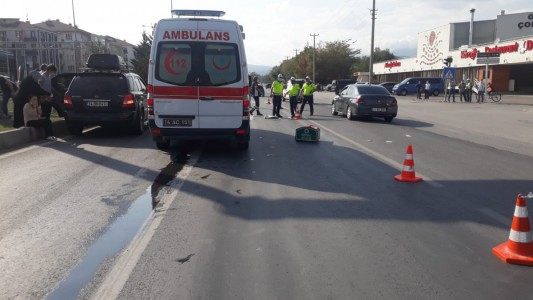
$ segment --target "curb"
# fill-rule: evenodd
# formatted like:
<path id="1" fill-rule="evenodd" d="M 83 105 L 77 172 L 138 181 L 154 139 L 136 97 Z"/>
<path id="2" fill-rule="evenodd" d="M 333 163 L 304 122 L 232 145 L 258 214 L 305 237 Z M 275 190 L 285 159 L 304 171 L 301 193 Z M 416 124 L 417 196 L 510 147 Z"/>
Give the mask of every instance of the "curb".
<path id="1" fill-rule="evenodd" d="M 26 144 L 32 142 L 44 139 L 44 133 L 40 130 L 30 127 L 21 127 L 21 128 L 9 130 L 4 132 L 0 132 L 0 152 Z M 54 132 L 56 136 L 61 136 L 67 133 L 65 122 L 63 119 L 52 124 Z"/>

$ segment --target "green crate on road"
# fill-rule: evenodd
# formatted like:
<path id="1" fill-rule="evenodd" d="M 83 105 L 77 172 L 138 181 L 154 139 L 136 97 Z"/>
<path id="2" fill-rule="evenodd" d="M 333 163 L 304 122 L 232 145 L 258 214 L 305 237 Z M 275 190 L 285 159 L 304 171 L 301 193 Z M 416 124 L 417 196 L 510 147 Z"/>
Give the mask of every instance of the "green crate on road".
<path id="1" fill-rule="evenodd" d="M 311 125 L 303 127 L 301 127 L 296 129 L 295 140 L 297 141 L 314 142 L 318 142 L 320 138 L 320 130 L 318 127 Z"/>

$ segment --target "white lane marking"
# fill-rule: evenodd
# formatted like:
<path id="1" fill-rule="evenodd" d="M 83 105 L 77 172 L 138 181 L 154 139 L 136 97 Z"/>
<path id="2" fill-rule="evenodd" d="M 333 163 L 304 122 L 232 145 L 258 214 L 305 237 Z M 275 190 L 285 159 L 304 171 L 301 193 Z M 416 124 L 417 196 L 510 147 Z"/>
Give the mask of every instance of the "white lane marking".
<path id="1" fill-rule="evenodd" d="M 115 263 L 95 293 L 91 297 L 91 299 L 116 299 L 119 295 L 133 270 L 137 264 L 142 254 L 145 250 L 165 216 L 170 207 L 180 191 L 183 184 L 186 180 L 191 172 L 198 159 L 199 155 L 191 155 L 189 161 L 177 175 L 173 182 L 173 188 L 171 193 L 164 196 L 163 206 L 157 208 L 157 212 L 153 212 L 147 220 L 139 232 L 130 244 L 122 250 Z"/>
<path id="2" fill-rule="evenodd" d="M 314 124 L 348 143 L 358 148 L 364 152 L 368 155 L 373 157 L 379 160 L 383 163 L 389 165 L 389 166 L 398 170 L 402 170 L 404 166 L 401 164 L 375 151 L 368 148 L 361 144 L 356 142 L 341 134 L 336 132 L 333 130 L 315 121 L 307 119 L 307 121 Z M 443 188 L 443 185 L 434 181 L 429 177 L 417 172 L 417 177 L 422 177 L 424 180 L 426 182 L 433 187 L 438 188 Z"/>

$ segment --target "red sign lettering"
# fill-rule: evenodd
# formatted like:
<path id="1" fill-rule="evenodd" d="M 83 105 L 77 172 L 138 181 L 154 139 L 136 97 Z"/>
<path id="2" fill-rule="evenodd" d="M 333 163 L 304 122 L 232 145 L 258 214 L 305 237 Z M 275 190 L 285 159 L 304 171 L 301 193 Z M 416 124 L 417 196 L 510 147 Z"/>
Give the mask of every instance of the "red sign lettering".
<path id="1" fill-rule="evenodd" d="M 401 62 L 397 61 L 393 61 L 395 62 L 389 62 L 385 63 L 385 68 L 387 68 L 400 67 L 401 66 Z"/>
<path id="2" fill-rule="evenodd" d="M 503 53 L 518 52 L 518 47 L 519 47 L 518 43 L 513 43 L 515 44 L 501 46 L 487 47 L 485 47 L 485 52 L 498 52 Z"/>
<path id="3" fill-rule="evenodd" d="M 472 51 L 468 51 L 468 50 L 461 51 L 461 59 L 467 59 L 469 58 L 473 60 L 476 59 L 478 51 L 475 47 Z"/>
<path id="4" fill-rule="evenodd" d="M 211 41 L 229 41 L 230 37 L 230 32 L 212 31 L 185 30 L 176 30 L 174 31 L 165 31 L 163 35 L 163 40 L 190 40 Z"/>

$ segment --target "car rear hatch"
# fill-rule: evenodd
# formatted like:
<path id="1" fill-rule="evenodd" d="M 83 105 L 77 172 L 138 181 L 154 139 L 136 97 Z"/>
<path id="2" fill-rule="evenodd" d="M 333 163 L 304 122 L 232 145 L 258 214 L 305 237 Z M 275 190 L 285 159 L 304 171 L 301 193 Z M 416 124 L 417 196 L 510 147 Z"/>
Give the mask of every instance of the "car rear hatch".
<path id="1" fill-rule="evenodd" d="M 124 100 L 128 97 L 133 97 L 129 92 L 126 77 L 120 73 L 89 73 L 81 74 L 74 78 L 67 94 L 71 97 L 71 105 L 67 106 L 68 110 L 82 113 L 87 112 L 105 113 L 110 112 L 118 112 L 124 110 L 123 106 Z"/>

